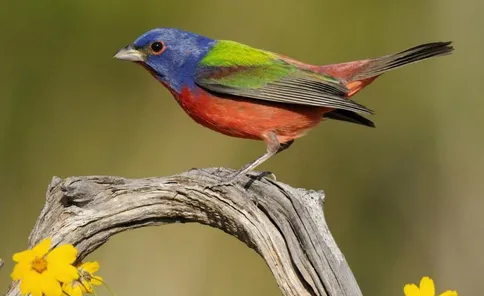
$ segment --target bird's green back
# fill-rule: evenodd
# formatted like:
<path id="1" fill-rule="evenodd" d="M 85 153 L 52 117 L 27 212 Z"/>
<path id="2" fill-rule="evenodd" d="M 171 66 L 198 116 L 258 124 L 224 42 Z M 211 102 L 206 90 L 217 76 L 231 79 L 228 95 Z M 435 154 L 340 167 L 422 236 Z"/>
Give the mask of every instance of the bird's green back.
<path id="1" fill-rule="evenodd" d="M 222 40 L 218 40 L 205 57 L 201 60 L 200 64 L 203 66 L 226 67 L 239 66 L 254 66 L 267 64 L 271 64 L 277 57 L 274 53 L 254 48 L 234 41 Z"/>
<path id="2" fill-rule="evenodd" d="M 214 82 L 218 81 L 228 86 L 235 87 L 257 88 L 262 87 L 266 84 L 283 78 L 292 75 L 312 76 L 314 79 L 327 81 L 331 83 L 339 84 L 342 82 L 333 77 L 310 71 L 301 69 L 297 66 L 286 61 L 277 54 L 267 51 L 251 47 L 234 41 L 224 40 L 219 40 L 199 63 L 199 68 L 212 69 L 215 75 L 204 75 L 206 79 L 210 79 Z"/>
<path id="3" fill-rule="evenodd" d="M 295 67 L 279 60 L 277 55 L 273 53 L 248 46 L 234 41 L 220 40 L 214 46 L 200 62 L 199 66 L 213 70 L 214 75 L 205 76 L 205 82 L 212 83 L 217 83 L 232 87 L 257 88 L 262 87 L 269 82 L 278 80 L 296 71 Z"/>

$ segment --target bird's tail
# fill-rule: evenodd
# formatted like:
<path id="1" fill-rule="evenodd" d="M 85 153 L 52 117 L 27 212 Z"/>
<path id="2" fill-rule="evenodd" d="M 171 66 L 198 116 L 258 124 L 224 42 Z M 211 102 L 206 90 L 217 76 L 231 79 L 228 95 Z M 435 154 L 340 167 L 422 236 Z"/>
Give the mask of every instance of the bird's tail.
<path id="1" fill-rule="evenodd" d="M 451 42 L 435 42 L 433 43 L 423 44 L 400 52 L 395 54 L 392 54 L 369 60 L 367 64 L 361 68 L 348 80 L 352 81 L 361 80 L 378 76 L 388 71 L 416 62 L 433 57 L 446 55 L 451 53 L 454 49 L 451 44 Z"/>
<path id="2" fill-rule="evenodd" d="M 352 96 L 371 83 L 380 75 L 388 71 L 416 62 L 433 57 L 446 55 L 451 53 L 454 49 L 451 44 L 453 42 L 436 42 L 432 43 L 424 44 L 396 53 L 373 59 L 368 59 L 344 63 L 321 66 L 318 68 L 319 72 L 328 74 L 346 81 L 346 85 L 349 90 L 348 97 Z M 345 110 L 334 110 L 323 115 L 324 118 L 328 118 L 351 122 L 367 126 L 374 127 L 373 122 L 353 112 Z"/>
<path id="3" fill-rule="evenodd" d="M 368 59 L 343 63 L 327 65 L 318 67 L 318 71 L 322 73 L 328 74 L 346 81 L 346 85 L 349 90 L 348 97 L 352 96 L 368 85 L 383 73 L 416 62 L 433 57 L 446 55 L 451 53 L 454 49 L 451 44 L 453 42 L 436 42 L 432 43 L 424 44 L 396 53 L 373 59 Z"/>

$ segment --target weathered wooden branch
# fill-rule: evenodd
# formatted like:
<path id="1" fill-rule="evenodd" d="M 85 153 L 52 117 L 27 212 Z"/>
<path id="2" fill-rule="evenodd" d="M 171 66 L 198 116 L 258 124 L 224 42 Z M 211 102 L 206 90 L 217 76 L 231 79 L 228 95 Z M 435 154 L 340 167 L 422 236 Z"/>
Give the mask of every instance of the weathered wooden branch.
<path id="1" fill-rule="evenodd" d="M 218 228 L 236 237 L 253 249 L 266 261 L 284 295 L 357 296 L 362 294 L 352 273 L 329 231 L 323 212 L 324 192 L 301 189 L 296 189 L 284 184 L 267 179 L 257 180 L 244 176 L 237 185 L 207 188 L 207 185 L 214 184 L 231 171 L 224 169 L 190 170 L 180 175 L 162 178 L 131 179 L 104 176 L 72 177 L 65 179 L 54 177 L 47 191 L 46 203 L 29 238 L 30 248 L 45 237 L 52 237 L 54 245 L 69 243 L 78 247 L 79 261 L 107 241 L 111 236 L 119 232 L 140 227 L 179 222 L 197 222 Z M 7 296 L 19 295 L 18 283 L 13 283 Z"/>

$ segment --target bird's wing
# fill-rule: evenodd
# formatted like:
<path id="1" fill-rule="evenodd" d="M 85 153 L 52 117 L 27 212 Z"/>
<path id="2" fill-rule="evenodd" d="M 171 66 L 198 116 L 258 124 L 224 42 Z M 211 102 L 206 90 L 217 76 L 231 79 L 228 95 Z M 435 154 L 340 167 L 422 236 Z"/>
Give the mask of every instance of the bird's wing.
<path id="1" fill-rule="evenodd" d="M 353 123 L 362 125 L 370 127 L 375 127 L 375 124 L 370 120 L 354 112 L 345 110 L 338 109 L 323 114 L 323 118 L 327 118 L 337 120 Z"/>
<path id="2" fill-rule="evenodd" d="M 230 41 L 219 41 L 198 64 L 195 75 L 195 81 L 197 85 L 211 92 L 281 103 L 292 104 L 298 104 L 339 109 L 363 113 L 373 113 L 369 109 L 347 98 L 348 90 L 343 82 L 333 77 L 300 69 L 295 66 L 284 61 L 275 54 Z"/>

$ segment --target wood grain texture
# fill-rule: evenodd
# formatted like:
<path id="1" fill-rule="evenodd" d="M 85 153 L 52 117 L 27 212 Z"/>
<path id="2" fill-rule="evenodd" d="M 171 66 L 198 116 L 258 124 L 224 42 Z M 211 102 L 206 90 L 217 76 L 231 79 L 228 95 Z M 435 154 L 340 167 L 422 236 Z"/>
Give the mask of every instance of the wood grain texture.
<path id="1" fill-rule="evenodd" d="M 212 226 L 236 237 L 260 254 L 271 270 L 283 295 L 360 296 L 361 292 L 353 275 L 343 255 L 338 248 L 327 226 L 323 211 L 324 192 L 293 188 L 288 185 L 267 179 L 257 180 L 246 177 L 241 178 L 239 183 L 229 186 L 206 188 L 231 172 L 225 169 L 199 169 L 169 177 L 137 179 L 127 179 L 120 177 L 100 176 L 72 177 L 65 179 L 54 177 L 47 191 L 45 205 L 29 238 L 29 248 L 45 237 L 52 237 L 54 245 L 69 243 L 76 246 L 81 260 L 104 243 L 114 234 L 134 228 L 180 222 L 185 223 L 194 222 Z M 19 296 L 18 283 L 13 283 L 6 296 Z"/>

